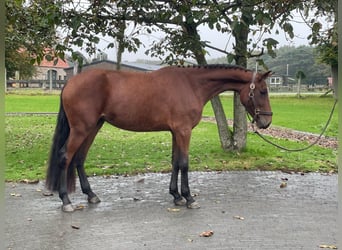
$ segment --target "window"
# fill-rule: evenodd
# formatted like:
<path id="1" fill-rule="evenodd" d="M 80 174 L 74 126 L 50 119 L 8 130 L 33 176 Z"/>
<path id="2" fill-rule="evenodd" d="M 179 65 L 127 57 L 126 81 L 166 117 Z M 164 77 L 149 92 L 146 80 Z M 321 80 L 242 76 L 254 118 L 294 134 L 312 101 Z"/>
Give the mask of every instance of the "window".
<path id="1" fill-rule="evenodd" d="M 270 84 L 281 84 L 281 77 L 271 77 L 270 80 Z"/>

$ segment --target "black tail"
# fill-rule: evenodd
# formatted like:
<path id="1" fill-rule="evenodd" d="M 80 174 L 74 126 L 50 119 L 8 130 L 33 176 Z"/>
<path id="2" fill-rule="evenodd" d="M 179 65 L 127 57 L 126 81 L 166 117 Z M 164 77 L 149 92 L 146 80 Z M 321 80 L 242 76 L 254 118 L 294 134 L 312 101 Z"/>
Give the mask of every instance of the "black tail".
<path id="1" fill-rule="evenodd" d="M 70 130 L 68 119 L 65 113 L 62 101 L 61 99 L 60 105 L 60 109 L 58 114 L 57 123 L 54 135 L 51 149 L 49 162 L 47 172 L 46 182 L 46 186 L 49 190 L 54 191 L 59 191 L 62 170 L 66 167 L 65 162 L 66 142 L 69 136 Z M 68 181 L 67 186 L 68 184 L 68 191 L 73 191 L 75 187 L 75 169 L 71 166 L 74 164 L 70 164 L 70 166 L 68 169 L 68 178 L 67 176 Z"/>

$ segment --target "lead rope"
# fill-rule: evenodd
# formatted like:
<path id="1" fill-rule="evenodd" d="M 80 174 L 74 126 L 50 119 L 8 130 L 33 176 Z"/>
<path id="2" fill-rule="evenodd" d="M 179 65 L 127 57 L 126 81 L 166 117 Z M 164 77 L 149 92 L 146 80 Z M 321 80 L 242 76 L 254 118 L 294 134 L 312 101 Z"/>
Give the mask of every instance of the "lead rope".
<path id="1" fill-rule="evenodd" d="M 335 100 L 335 102 L 330 113 L 328 120 L 322 131 L 315 141 L 309 145 L 303 148 L 296 149 L 292 149 L 284 147 L 273 142 L 268 139 L 257 131 L 252 122 L 252 128 L 255 134 L 256 134 L 265 141 L 270 144 L 280 149 L 291 152 L 298 152 L 306 150 L 317 144 L 325 132 L 328 126 L 331 121 L 333 115 L 337 102 L 337 100 Z M 248 118 L 251 122 L 251 119 L 248 114 Z"/>

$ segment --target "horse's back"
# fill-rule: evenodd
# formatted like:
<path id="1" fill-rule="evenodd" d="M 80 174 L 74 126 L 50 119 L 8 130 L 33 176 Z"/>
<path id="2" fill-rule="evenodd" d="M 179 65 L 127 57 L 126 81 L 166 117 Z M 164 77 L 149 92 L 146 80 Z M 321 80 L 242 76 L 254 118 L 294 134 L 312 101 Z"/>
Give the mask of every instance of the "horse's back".
<path id="1" fill-rule="evenodd" d="M 72 99 L 76 99 L 80 102 L 104 102 L 108 98 L 113 95 L 120 96 L 122 91 L 127 92 L 126 94 L 132 92 L 127 89 L 134 89 L 132 83 L 136 84 L 136 81 L 132 80 L 128 80 L 134 78 L 141 79 L 140 75 L 143 74 L 136 72 L 133 73 L 120 71 L 100 69 L 90 69 L 85 71 L 70 78 L 63 90 L 62 96 L 63 100 Z"/>
<path id="2" fill-rule="evenodd" d="M 70 78 L 67 83 L 66 88 L 69 88 L 69 86 L 72 88 L 89 88 L 90 85 L 92 89 L 97 87 L 101 88 L 106 87 L 104 86 L 108 84 L 108 79 L 113 78 L 112 84 L 113 83 L 114 83 L 121 79 L 125 78 L 125 75 L 129 74 L 129 72 L 101 69 L 91 69 L 84 71 Z"/>

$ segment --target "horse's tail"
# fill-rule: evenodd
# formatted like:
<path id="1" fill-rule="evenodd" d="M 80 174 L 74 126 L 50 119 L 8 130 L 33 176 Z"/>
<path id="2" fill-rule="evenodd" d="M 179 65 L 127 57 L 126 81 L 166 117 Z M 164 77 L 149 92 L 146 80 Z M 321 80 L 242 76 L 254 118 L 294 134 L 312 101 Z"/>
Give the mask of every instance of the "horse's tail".
<path id="1" fill-rule="evenodd" d="M 57 122 L 52 143 L 48 165 L 46 180 L 46 188 L 52 191 L 58 191 L 61 183 L 61 178 L 62 170 L 68 167 L 67 180 L 67 187 L 69 192 L 74 191 L 75 187 L 75 168 L 72 166 L 75 165 L 71 162 L 70 166 L 65 166 L 66 160 L 65 154 L 66 150 L 66 143 L 70 133 L 70 129 L 67 117 L 63 106 L 62 99 L 60 101 L 60 107 L 58 115 Z"/>

